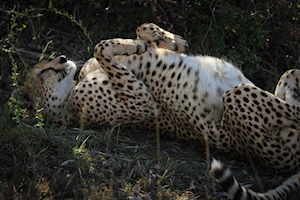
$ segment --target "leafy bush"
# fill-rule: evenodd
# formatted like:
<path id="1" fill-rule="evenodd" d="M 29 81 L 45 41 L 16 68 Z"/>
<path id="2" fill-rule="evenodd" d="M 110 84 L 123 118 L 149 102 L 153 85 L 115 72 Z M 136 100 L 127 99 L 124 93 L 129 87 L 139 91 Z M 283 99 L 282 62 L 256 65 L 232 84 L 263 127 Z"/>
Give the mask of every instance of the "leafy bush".
<path id="1" fill-rule="evenodd" d="M 46 53 L 67 54 L 70 58 L 85 60 L 90 57 L 93 47 L 99 40 L 116 37 L 135 38 L 135 28 L 143 22 L 154 22 L 167 29 L 183 36 L 189 41 L 191 54 L 207 54 L 224 58 L 231 61 L 242 68 L 246 75 L 254 82 L 266 89 L 273 90 L 280 75 L 287 69 L 297 67 L 299 51 L 299 2 L 295 1 L 249 1 L 245 2 L 210 0 L 184 1 L 158 1 L 142 0 L 120 1 L 100 1 L 90 0 L 88 1 L 42 1 L 38 2 L 30 1 L 22 3 L 15 1 L 6 1 L 2 2 L 0 29 L 2 28 L 0 46 L 6 49 L 13 47 L 24 47 L 36 50 L 40 52 L 44 49 Z M 28 68 L 27 63 L 21 63 L 20 70 Z M 9 67 L 5 67 L 4 75 L 10 72 Z M 8 57 L 2 50 L 1 57 Z M 2 63 L 3 66 L 11 66 L 11 64 Z M 14 21 L 14 26 L 7 26 Z M 11 40 L 12 35 L 16 40 Z"/>

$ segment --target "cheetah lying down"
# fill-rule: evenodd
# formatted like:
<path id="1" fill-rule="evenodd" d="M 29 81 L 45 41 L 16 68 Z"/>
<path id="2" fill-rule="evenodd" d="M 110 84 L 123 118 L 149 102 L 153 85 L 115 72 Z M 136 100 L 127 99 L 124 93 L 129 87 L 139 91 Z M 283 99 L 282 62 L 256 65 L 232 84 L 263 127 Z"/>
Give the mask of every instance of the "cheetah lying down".
<path id="1" fill-rule="evenodd" d="M 233 65 L 223 60 L 207 56 L 193 56 L 182 54 L 187 47 L 186 43 L 181 37 L 168 32 L 153 24 L 144 24 L 137 28 L 138 40 L 124 39 L 117 39 L 105 40 L 96 45 L 93 58 L 86 62 L 79 75 L 78 84 L 73 83 L 76 67 L 74 63 L 61 56 L 49 62 L 43 62 L 36 65 L 30 72 L 21 91 L 33 102 L 39 101 L 39 105 L 44 109 L 42 114 L 52 121 L 69 125 L 93 126 L 114 125 L 122 123 L 137 124 L 142 127 L 153 128 L 158 127 L 161 133 L 177 138 L 198 140 L 204 146 L 207 137 L 210 146 L 227 152 L 233 151 L 246 158 L 251 157 L 259 160 L 269 167 L 282 172 L 294 172 L 299 170 L 300 162 L 300 108 L 296 93 L 300 89 L 298 81 L 300 70 L 290 70 L 282 76 L 274 95 L 255 86 Z M 237 199 L 246 199 L 251 197 L 259 199 L 282 199 L 292 188 L 299 188 L 300 180 L 299 174 L 292 177 L 280 187 L 265 194 L 250 192 L 236 183 L 230 172 L 224 170 L 221 164 L 213 161 L 212 168 L 212 173 L 216 179 L 224 188 L 230 198 Z"/>

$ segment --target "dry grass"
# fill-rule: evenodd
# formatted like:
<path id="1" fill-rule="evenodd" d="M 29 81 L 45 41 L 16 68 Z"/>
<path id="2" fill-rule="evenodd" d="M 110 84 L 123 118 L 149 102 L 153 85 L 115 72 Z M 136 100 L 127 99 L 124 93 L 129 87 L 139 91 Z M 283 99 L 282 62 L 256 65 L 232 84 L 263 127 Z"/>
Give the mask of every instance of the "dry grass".
<path id="1" fill-rule="evenodd" d="M 24 122 L 18 126 L 6 116 L 10 114 L 4 110 L 0 117 L 0 152 L 0 175 L 1 179 L 0 186 L 0 197 L 18 199 L 219 199 L 223 199 L 222 195 L 213 183 L 207 172 L 206 150 L 193 142 L 173 141 L 162 139 L 160 147 L 160 166 L 158 166 L 156 139 L 154 133 L 138 130 L 124 129 L 120 127 L 109 128 L 104 127 L 100 130 L 86 130 L 82 132 L 75 128 L 56 127 L 51 124 L 46 124 L 45 128 L 36 128 Z M 255 172 L 247 163 L 236 158 L 213 151 L 208 155 L 222 160 L 229 166 L 242 184 L 253 184 L 252 188 L 256 190 L 267 190 L 280 184 L 286 178 L 277 176 L 257 164 Z M 264 183 L 264 188 L 258 187 L 259 183 Z M 255 176 L 259 177 L 259 182 L 255 182 Z"/>

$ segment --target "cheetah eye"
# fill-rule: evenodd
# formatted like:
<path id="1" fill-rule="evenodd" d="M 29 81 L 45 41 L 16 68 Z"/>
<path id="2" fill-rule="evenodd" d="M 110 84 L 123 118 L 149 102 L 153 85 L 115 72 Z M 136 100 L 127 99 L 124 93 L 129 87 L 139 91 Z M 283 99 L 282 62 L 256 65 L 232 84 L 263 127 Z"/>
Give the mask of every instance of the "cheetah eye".
<path id="1" fill-rule="evenodd" d="M 51 70 L 57 73 L 61 71 L 62 70 L 55 70 L 54 68 L 50 67 L 51 68 L 44 69 L 37 75 L 42 75 L 44 73 L 49 71 L 50 70 Z"/>

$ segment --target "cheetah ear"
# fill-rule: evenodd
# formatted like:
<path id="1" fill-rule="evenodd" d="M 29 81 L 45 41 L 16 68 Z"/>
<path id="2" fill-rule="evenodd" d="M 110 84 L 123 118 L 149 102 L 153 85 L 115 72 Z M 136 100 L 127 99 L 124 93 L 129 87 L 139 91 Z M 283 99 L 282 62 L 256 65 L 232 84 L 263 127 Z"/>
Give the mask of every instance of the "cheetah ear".
<path id="1" fill-rule="evenodd" d="M 21 107 L 22 108 L 28 108 L 32 106 L 33 104 L 33 102 L 29 99 L 28 92 L 29 92 L 27 87 L 26 86 L 22 86 L 14 90 L 13 91 L 11 97 L 17 100 Z"/>

